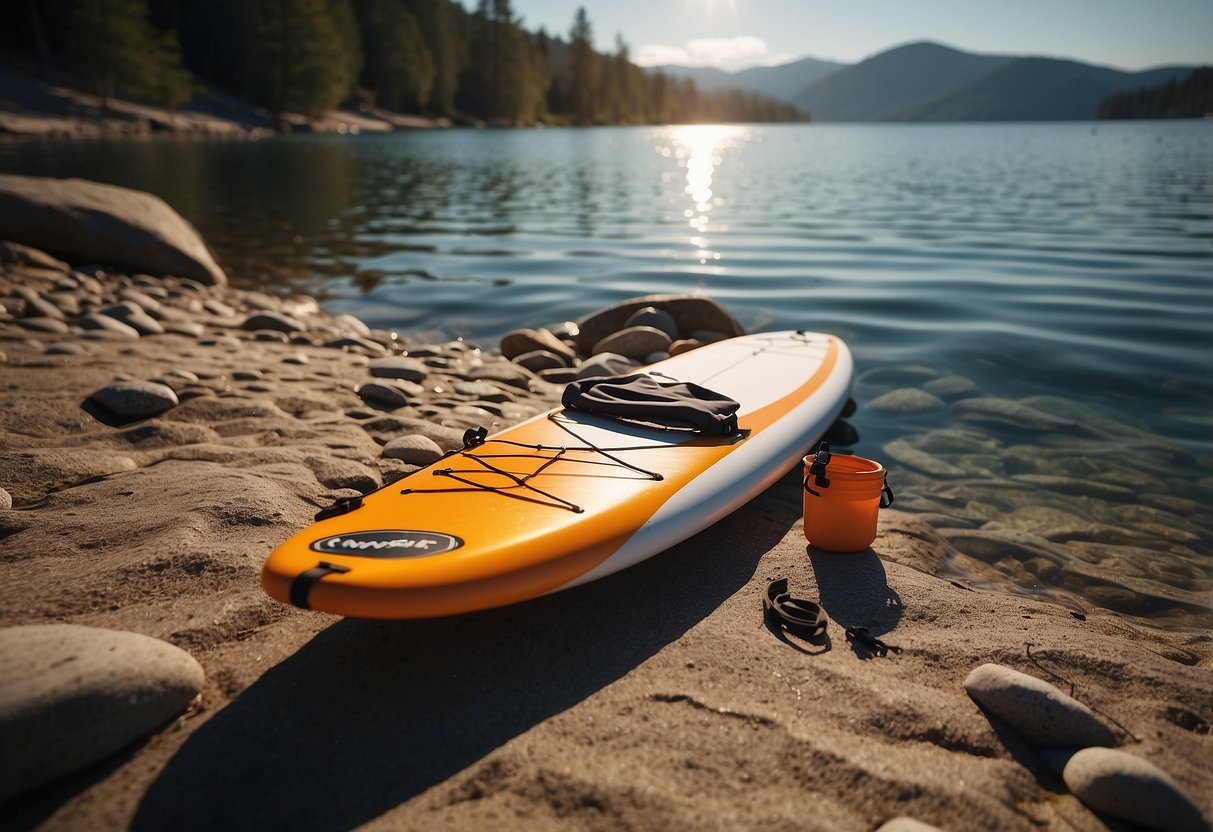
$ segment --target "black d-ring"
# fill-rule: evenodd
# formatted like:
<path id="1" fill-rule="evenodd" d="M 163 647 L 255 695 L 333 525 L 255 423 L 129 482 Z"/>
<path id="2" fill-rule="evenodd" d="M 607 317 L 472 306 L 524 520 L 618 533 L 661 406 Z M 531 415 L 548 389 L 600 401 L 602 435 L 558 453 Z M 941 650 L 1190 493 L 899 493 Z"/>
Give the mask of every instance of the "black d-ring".
<path id="1" fill-rule="evenodd" d="M 820 605 L 814 602 L 792 597 L 788 591 L 788 579 L 782 578 L 770 582 L 763 600 L 764 618 L 771 625 L 784 628 L 796 635 L 810 639 L 819 637 L 825 633 L 828 625 L 828 617 Z"/>

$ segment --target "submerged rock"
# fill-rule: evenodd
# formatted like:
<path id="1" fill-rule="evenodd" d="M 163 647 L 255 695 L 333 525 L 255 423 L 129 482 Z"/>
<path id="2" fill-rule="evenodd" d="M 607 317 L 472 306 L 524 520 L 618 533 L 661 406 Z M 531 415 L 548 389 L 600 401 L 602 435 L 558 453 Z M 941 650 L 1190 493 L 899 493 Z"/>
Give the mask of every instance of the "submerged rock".
<path id="1" fill-rule="evenodd" d="M 1032 743 L 1041 747 L 1078 746 L 1111 746 L 1115 744 L 1115 735 L 1087 706 L 1040 679 L 1000 665 L 987 663 L 973 670 L 965 680 L 964 688 L 972 699 Z"/>
<path id="2" fill-rule="evenodd" d="M 0 629 L 0 774 L 0 800 L 4 800 L 109 756 L 183 712 L 201 691 L 205 672 L 191 656 L 173 645 L 139 634 L 72 625 L 58 624 Z"/>
<path id="3" fill-rule="evenodd" d="M 901 388 L 879 396 L 869 402 L 866 406 L 874 410 L 898 413 L 919 413 L 942 409 L 946 407 L 944 400 L 916 388 Z"/>

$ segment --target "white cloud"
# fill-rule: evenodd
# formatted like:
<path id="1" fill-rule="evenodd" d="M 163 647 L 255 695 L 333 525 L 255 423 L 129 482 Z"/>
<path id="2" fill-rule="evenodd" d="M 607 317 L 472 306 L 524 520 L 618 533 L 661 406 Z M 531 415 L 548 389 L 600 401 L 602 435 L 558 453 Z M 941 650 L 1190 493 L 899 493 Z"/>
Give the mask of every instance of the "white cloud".
<path id="1" fill-rule="evenodd" d="M 712 66 L 728 70 L 757 65 L 771 65 L 772 59 L 781 63 L 785 56 L 771 54 L 765 40 L 754 36 L 739 35 L 727 38 L 698 38 L 689 40 L 682 46 L 659 44 L 645 44 L 637 48 L 634 60 L 639 66 L 656 66 L 670 64 L 689 66 Z"/>

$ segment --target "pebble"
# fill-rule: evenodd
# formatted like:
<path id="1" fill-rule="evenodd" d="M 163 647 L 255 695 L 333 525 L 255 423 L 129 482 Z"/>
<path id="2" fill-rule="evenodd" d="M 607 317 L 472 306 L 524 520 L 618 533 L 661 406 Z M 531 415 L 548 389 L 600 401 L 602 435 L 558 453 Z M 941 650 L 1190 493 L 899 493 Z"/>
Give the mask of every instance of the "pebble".
<path id="1" fill-rule="evenodd" d="M 123 288 L 118 293 L 118 298 L 123 301 L 129 301 L 135 304 L 148 314 L 156 316 L 161 313 L 163 308 L 159 301 L 152 297 L 146 292 L 131 288 Z"/>
<path id="2" fill-rule="evenodd" d="M 647 355 L 643 358 L 643 362 L 645 365 L 649 365 L 661 362 L 671 357 L 669 352 L 665 351 L 657 351 Z"/>
<path id="3" fill-rule="evenodd" d="M 7 490 L 0 488 L 0 510 L 6 511 L 11 509 L 13 504 L 12 498 L 10 494 Z"/>
<path id="4" fill-rule="evenodd" d="M 973 700 L 1035 745 L 1043 747 L 1078 746 L 1111 746 L 1115 744 L 1114 734 L 1089 708 L 1043 680 L 1000 665 L 987 663 L 973 670 L 964 681 L 964 688 Z"/>
<path id="5" fill-rule="evenodd" d="M 248 331 L 265 330 L 271 330 L 286 333 L 301 332 L 307 328 L 304 323 L 288 315 L 275 311 L 267 310 L 257 312 L 250 315 L 241 323 L 240 328 Z"/>
<path id="6" fill-rule="evenodd" d="M 490 402 L 498 402 L 514 401 L 514 395 L 491 383 L 474 381 L 463 381 L 455 384 L 453 389 L 456 394 Z"/>
<path id="7" fill-rule="evenodd" d="M 283 363 L 293 365 L 305 365 L 309 363 L 310 359 L 305 353 L 297 352 L 283 358 Z"/>
<path id="8" fill-rule="evenodd" d="M 518 356 L 512 359 L 513 362 L 533 372 L 538 373 L 548 369 L 558 369 L 567 367 L 565 359 L 547 350 L 536 350 Z"/>
<path id="9" fill-rule="evenodd" d="M 548 329 L 519 329 L 510 332 L 503 336 L 500 343 L 500 348 L 502 355 L 511 360 L 525 354 L 539 350 L 544 350 L 555 354 L 564 358 L 566 363 L 571 363 L 574 357 L 573 350 Z"/>
<path id="10" fill-rule="evenodd" d="M 362 321 L 353 314 L 343 313 L 335 316 L 334 321 L 340 329 L 359 337 L 368 337 L 372 334 L 370 328 Z"/>
<path id="11" fill-rule="evenodd" d="M 25 300 L 24 316 L 29 317 L 43 317 L 63 320 L 65 316 L 63 311 L 59 307 L 27 288 L 22 287 L 17 290 L 17 294 Z"/>
<path id="12" fill-rule="evenodd" d="M 422 435 L 409 435 L 392 439 L 383 447 L 382 452 L 384 457 L 400 460 L 411 465 L 425 466 L 442 457 L 444 451 L 432 440 Z"/>
<path id="13" fill-rule="evenodd" d="M 665 333 L 671 341 L 677 340 L 679 336 L 678 327 L 672 315 L 665 311 L 652 306 L 648 306 L 634 312 L 625 322 L 624 328 L 643 326 L 657 329 Z"/>
<path id="14" fill-rule="evenodd" d="M 1078 799 L 1092 810 L 1153 829 L 1175 832 L 1207 832 L 1210 828 L 1192 799 L 1168 774 L 1146 760 L 1122 751 L 1105 748 L 1085 748 L 1073 755 L 1065 766 L 1062 776 L 1065 784 Z"/>
<path id="15" fill-rule="evenodd" d="M 67 334 L 70 330 L 68 324 L 60 318 L 40 316 L 42 317 L 29 317 L 18 319 L 17 323 L 24 328 L 34 331 L 55 334 Z"/>
<path id="16" fill-rule="evenodd" d="M 406 406 L 410 400 L 408 392 L 400 386 L 389 382 L 372 382 L 363 385 L 357 390 L 357 394 L 363 401 L 373 405 L 378 405 L 390 410 Z"/>
<path id="17" fill-rule="evenodd" d="M 60 342 L 49 345 L 46 351 L 47 355 L 79 355 L 88 354 L 88 351 L 82 344 L 74 342 Z"/>
<path id="18" fill-rule="evenodd" d="M 607 336 L 594 345 L 592 354 L 613 353 L 629 358 L 641 359 L 652 352 L 669 352 L 672 342 L 668 335 L 656 328 L 645 326 L 633 326 Z"/>
<path id="19" fill-rule="evenodd" d="M 949 401 L 976 395 L 978 391 L 977 386 L 970 380 L 961 376 L 952 375 L 926 381 L 921 388 L 928 393 Z"/>
<path id="20" fill-rule="evenodd" d="M 911 388 L 900 388 L 880 396 L 868 402 L 867 406 L 872 409 L 878 411 L 898 413 L 919 413 L 942 409 L 947 406 L 943 400 L 922 390 Z"/>
<path id="21" fill-rule="evenodd" d="M 240 370 L 232 373 L 232 379 L 236 381 L 258 381 L 263 377 L 261 372 L 256 370 Z"/>
<path id="22" fill-rule="evenodd" d="M 692 332 L 690 338 L 704 344 L 710 344 L 726 339 L 731 336 L 724 333 L 713 330 L 705 329 L 700 329 Z"/>
<path id="23" fill-rule="evenodd" d="M 164 385 L 144 381 L 132 380 L 113 383 L 94 392 L 91 397 L 99 404 L 116 415 L 129 418 L 144 418 L 160 414 L 178 405 L 178 397 L 172 389 Z"/>
<path id="24" fill-rule="evenodd" d="M 632 365 L 625 356 L 612 353 L 600 353 L 584 361 L 578 368 L 575 376 L 576 380 L 627 374 L 633 371 Z"/>
<path id="25" fill-rule="evenodd" d="M 199 694 L 204 682 L 204 671 L 190 655 L 168 643 L 139 634 L 64 624 L 13 627 L 0 630 L 0 745 L 0 801 L 104 759 L 182 713 Z"/>
<path id="26" fill-rule="evenodd" d="M 287 334 L 281 331 L 266 329 L 262 329 L 254 332 L 253 339 L 260 342 L 265 342 L 288 343 L 289 339 Z"/>
<path id="27" fill-rule="evenodd" d="M 130 301 L 124 301 L 103 310 L 102 314 L 118 320 L 133 328 L 141 335 L 164 334 L 164 327 L 136 304 Z"/>
<path id="28" fill-rule="evenodd" d="M 203 326 L 199 323 L 192 321 L 171 321 L 163 324 L 166 333 L 181 335 L 188 337 L 199 338 L 203 335 L 205 331 Z"/>
<path id="29" fill-rule="evenodd" d="M 131 338 L 139 338 L 139 332 L 133 327 L 111 316 L 97 313 L 89 313 L 79 318 L 79 323 L 85 330 L 113 332 Z"/>
<path id="30" fill-rule="evenodd" d="M 487 363 L 479 367 L 473 368 L 464 375 L 466 380 L 477 381 L 495 381 L 525 390 L 529 389 L 531 381 L 538 377 L 525 368 L 510 362 L 500 361 L 499 362 Z"/>
<path id="31" fill-rule="evenodd" d="M 380 378 L 398 379 L 413 382 L 419 382 L 425 379 L 428 373 L 428 369 L 424 362 L 411 357 L 403 356 L 394 356 L 375 360 L 370 363 L 369 368 L 371 375 Z"/>
<path id="32" fill-rule="evenodd" d="M 554 384 L 566 384 L 575 380 L 577 374 L 577 370 L 573 368 L 559 368 L 539 371 L 539 375 L 542 380 Z"/>

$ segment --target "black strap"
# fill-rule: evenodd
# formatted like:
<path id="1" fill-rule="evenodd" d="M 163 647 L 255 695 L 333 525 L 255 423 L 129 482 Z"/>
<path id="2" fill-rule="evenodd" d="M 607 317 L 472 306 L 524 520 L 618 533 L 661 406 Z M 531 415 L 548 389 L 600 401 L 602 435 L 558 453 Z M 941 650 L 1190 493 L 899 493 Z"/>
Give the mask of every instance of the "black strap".
<path id="1" fill-rule="evenodd" d="M 890 651 L 897 654 L 902 652 L 901 648 L 884 642 L 869 633 L 868 627 L 852 627 L 845 630 L 845 636 L 848 642 L 857 642 L 870 653 L 883 657 L 887 656 Z"/>
<path id="2" fill-rule="evenodd" d="M 335 573 L 339 574 L 351 571 L 349 567 L 321 561 L 316 566 L 301 573 L 292 582 L 289 595 L 291 604 L 302 609 L 311 609 L 307 598 L 313 586 L 326 576 Z"/>
<path id="3" fill-rule="evenodd" d="M 784 628 L 793 633 L 804 638 L 817 638 L 825 633 L 828 623 L 828 617 L 822 608 L 815 602 L 792 597 L 788 591 L 788 579 L 782 578 L 770 582 L 763 600 L 764 618 L 771 625 Z"/>

